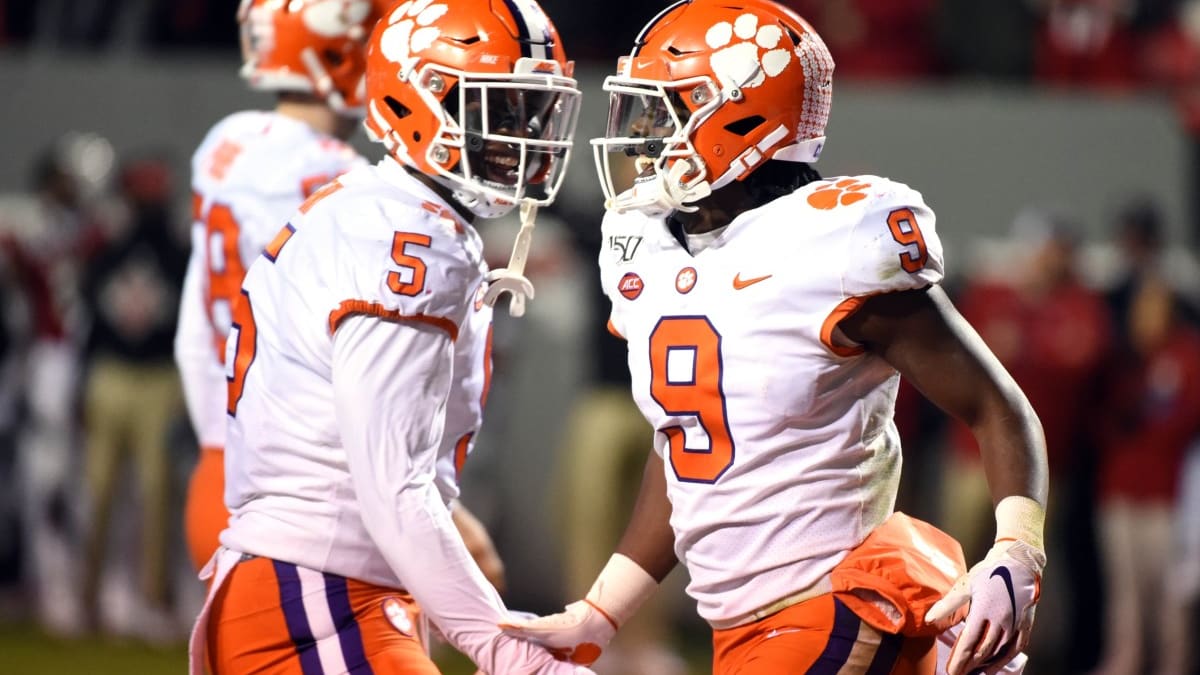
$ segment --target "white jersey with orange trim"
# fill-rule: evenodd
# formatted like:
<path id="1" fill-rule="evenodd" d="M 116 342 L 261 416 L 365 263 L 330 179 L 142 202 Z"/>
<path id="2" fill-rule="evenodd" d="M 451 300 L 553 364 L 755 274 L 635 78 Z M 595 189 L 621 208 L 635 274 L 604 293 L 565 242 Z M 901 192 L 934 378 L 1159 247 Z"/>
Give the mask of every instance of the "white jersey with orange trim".
<path id="1" fill-rule="evenodd" d="M 834 566 L 892 512 L 900 473 L 900 446 L 892 416 L 899 375 L 878 356 L 833 345 L 832 330 L 870 294 L 926 287 L 942 280 L 943 261 L 933 213 L 919 193 L 902 184 L 872 175 L 817 181 L 740 216 L 716 235 L 696 237 L 693 255 L 670 233 L 664 221 L 636 213 L 606 214 L 600 262 L 603 288 L 612 301 L 611 328 L 627 340 L 634 399 L 655 429 L 654 448 L 664 459 L 678 558 L 687 565 L 700 614 L 715 625 L 731 625 L 784 598 L 824 587 Z"/>
<path id="2" fill-rule="evenodd" d="M 220 537 L 225 547 L 383 586 L 407 589 L 448 639 L 488 672 L 539 672 L 555 663 L 548 653 L 500 634 L 498 625 L 508 619 L 504 605 L 471 558 L 453 524 L 446 505 L 458 488 L 438 480 L 438 468 L 464 456 L 479 422 L 490 367 L 488 349 L 492 309 L 481 301 L 486 270 L 480 236 L 431 190 L 388 157 L 377 165 L 353 170 L 315 193 L 264 251 L 246 275 L 227 347 L 230 417 L 225 463 L 230 524 Z"/>
<path id="3" fill-rule="evenodd" d="M 318 131 L 303 121 L 272 111 L 244 111 L 225 117 L 210 130 L 192 158 L 193 221 L 192 250 L 183 291 L 175 344 L 189 415 L 201 446 L 222 448 L 225 437 L 225 404 L 224 343 L 230 329 L 232 304 L 247 268 L 308 195 L 333 178 L 366 162 L 347 143 Z"/>

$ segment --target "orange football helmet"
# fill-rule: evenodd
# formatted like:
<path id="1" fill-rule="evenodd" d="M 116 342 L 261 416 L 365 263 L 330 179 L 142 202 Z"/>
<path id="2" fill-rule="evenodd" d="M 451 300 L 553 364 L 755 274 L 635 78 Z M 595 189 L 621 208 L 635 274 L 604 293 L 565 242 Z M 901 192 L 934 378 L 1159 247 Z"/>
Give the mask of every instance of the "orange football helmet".
<path id="1" fill-rule="evenodd" d="M 236 16 L 240 27 L 243 58 L 242 76 L 255 89 L 312 93 L 324 99 L 331 108 L 345 115 L 364 115 L 366 41 L 373 26 L 389 3 L 382 0 L 242 0 Z"/>
<path id="2" fill-rule="evenodd" d="M 394 7 L 376 27 L 368 46 L 366 129 L 373 140 L 383 143 L 394 158 L 446 185 L 460 203 L 480 217 L 493 217 L 503 214 L 523 200 L 540 206 L 551 203 L 565 175 L 578 111 L 580 93 L 556 29 L 534 0 L 409 0 Z"/>
<path id="3" fill-rule="evenodd" d="M 607 135 L 591 140 L 607 208 L 621 211 L 636 209 L 658 216 L 673 210 L 695 210 L 689 204 L 710 195 L 711 191 L 747 176 L 765 159 L 801 162 L 816 162 L 822 148 L 831 100 L 833 60 L 825 44 L 809 24 L 791 10 L 770 0 L 681 0 L 661 12 L 639 34 L 632 52 L 618 61 L 618 74 L 607 78 L 602 87 L 611 94 Z"/>

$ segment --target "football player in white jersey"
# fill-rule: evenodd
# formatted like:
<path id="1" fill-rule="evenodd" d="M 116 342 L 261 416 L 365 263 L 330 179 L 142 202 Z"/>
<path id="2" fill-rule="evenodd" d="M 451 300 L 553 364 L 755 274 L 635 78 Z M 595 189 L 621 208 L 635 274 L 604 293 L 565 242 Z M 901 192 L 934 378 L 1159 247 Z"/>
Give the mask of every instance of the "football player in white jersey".
<path id="1" fill-rule="evenodd" d="M 422 644 L 418 607 L 448 641 L 488 673 L 588 673 L 586 668 L 556 660 L 547 650 L 499 632 L 509 615 L 456 531 L 447 505 L 458 495 L 456 476 L 479 427 L 490 376 L 492 277 L 511 290 L 529 288 L 518 268 L 489 276 L 473 219 L 498 216 L 520 204 L 524 215 L 552 200 L 564 174 L 580 96 L 555 29 L 534 0 L 407 0 L 388 9 L 368 40 L 366 85 L 367 129 L 389 152 L 379 164 L 354 168 L 312 194 L 256 258 L 237 294 L 226 348 L 228 433 L 225 458 L 226 502 L 232 514 L 213 560 L 209 596 L 191 639 L 192 670 L 219 673 L 437 673 Z"/>
<path id="2" fill-rule="evenodd" d="M 202 452 L 193 473 L 185 507 L 185 530 L 194 565 L 200 569 L 216 549 L 228 516 L 223 501 L 223 454 L 226 420 L 225 340 L 231 329 L 233 305 L 248 267 L 306 197 L 331 179 L 365 162 L 345 141 L 362 120 L 366 38 L 385 7 L 382 2 L 326 0 L 295 9 L 291 3 L 244 0 L 238 10 L 244 62 L 241 74 L 254 89 L 278 92 L 275 110 L 237 112 L 222 119 L 208 133 L 192 158 L 193 218 L 192 251 L 182 299 L 175 349 L 191 420 Z"/>
<path id="3" fill-rule="evenodd" d="M 811 166 L 821 151 L 830 106 L 833 62 L 822 40 L 802 18 L 771 0 L 682 0 L 653 18 L 603 87 L 611 94 L 607 136 L 592 142 L 607 201 L 600 277 L 612 304 L 610 329 L 628 341 L 633 397 L 656 432 L 635 512 L 619 545 L 586 597 L 555 616 L 515 622 L 506 630 L 556 648 L 576 662 L 589 663 L 679 560 L 690 573 L 689 593 L 714 631 L 714 673 L 745 675 L 788 673 L 934 673 L 937 635 L 960 630 L 943 667 L 950 674 L 1007 669 L 1029 637 L 1044 561 L 1042 535 L 1047 484 L 1042 427 L 1024 395 L 940 290 L 944 262 L 933 213 L 916 190 L 876 175 L 822 179 Z M 959 545 L 934 527 L 893 511 L 902 458 L 892 411 L 900 375 L 912 380 L 933 402 L 970 425 L 979 440 L 996 508 L 997 540 L 985 560 L 967 572 Z"/>
<path id="4" fill-rule="evenodd" d="M 242 36 L 243 76 L 254 89 L 276 92 L 279 100 L 274 110 L 237 112 L 216 123 L 193 156 L 193 246 L 183 295 L 175 348 L 191 420 L 202 450 L 192 475 L 185 506 L 186 539 L 195 569 L 200 570 L 219 545 L 218 536 L 229 518 L 224 503 L 223 454 L 226 418 L 225 340 L 231 328 L 231 310 L 247 268 L 302 202 L 325 183 L 365 161 L 345 142 L 365 117 L 366 37 L 389 3 L 380 0 L 325 0 L 303 3 L 242 0 L 237 16 Z M 456 502 L 451 514 L 489 581 L 503 588 L 503 566 L 488 535 L 472 514 Z"/>

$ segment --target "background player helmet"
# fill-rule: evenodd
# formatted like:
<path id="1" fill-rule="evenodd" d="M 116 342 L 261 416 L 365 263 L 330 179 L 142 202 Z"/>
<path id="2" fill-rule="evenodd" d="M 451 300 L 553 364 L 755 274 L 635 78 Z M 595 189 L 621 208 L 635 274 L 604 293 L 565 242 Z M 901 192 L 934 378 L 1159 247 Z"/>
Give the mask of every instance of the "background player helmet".
<path id="1" fill-rule="evenodd" d="M 657 216 L 673 209 L 695 210 L 687 205 L 736 180 L 742 180 L 766 159 L 802 162 L 815 162 L 822 149 L 831 100 L 833 60 L 825 44 L 809 24 L 792 11 L 770 0 L 682 0 L 665 9 L 642 30 L 631 53 L 618 61 L 618 74 L 606 78 L 603 88 L 611 94 L 607 135 L 592 142 L 607 208 L 618 210 L 638 209 Z"/>
<path id="2" fill-rule="evenodd" d="M 256 89 L 283 92 L 311 93 L 325 100 L 333 110 L 349 116 L 362 116 L 364 112 L 365 87 L 364 74 L 366 65 L 365 46 L 372 27 L 389 3 L 382 0 L 242 0 L 237 15 L 240 30 L 244 66 L 240 74 Z"/>
<path id="3" fill-rule="evenodd" d="M 435 179 L 450 189 L 459 202 L 480 217 L 500 216 L 523 200 L 539 205 L 550 204 L 564 177 L 578 111 L 579 92 L 556 29 L 534 0 L 409 0 L 394 7 L 376 27 L 369 44 L 367 82 L 368 110 L 365 124 L 371 138 L 384 144 L 395 159 Z"/>

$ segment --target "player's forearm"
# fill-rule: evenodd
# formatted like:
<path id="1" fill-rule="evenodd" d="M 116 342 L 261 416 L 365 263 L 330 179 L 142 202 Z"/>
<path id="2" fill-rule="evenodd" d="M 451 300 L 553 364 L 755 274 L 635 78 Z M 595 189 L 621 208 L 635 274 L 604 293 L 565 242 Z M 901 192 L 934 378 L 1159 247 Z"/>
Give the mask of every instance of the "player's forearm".
<path id="1" fill-rule="evenodd" d="M 1048 476 L 1044 435 L 1040 422 L 1027 400 L 1014 384 L 1002 397 L 986 406 L 981 420 L 971 428 L 978 443 L 994 505 L 1009 496 L 1022 496 L 1031 498 L 1044 506 L 1047 498 Z"/>
<path id="2" fill-rule="evenodd" d="M 513 672 L 532 673 L 550 672 L 557 664 L 542 648 L 502 635 L 498 626 L 509 619 L 502 600 L 475 563 L 453 524 L 449 511 L 432 483 L 411 485 L 395 494 L 389 509 L 364 508 L 364 522 L 376 545 L 404 586 L 452 646 L 466 655 L 482 670 L 489 673 Z M 364 493 L 360 488 L 360 501 Z"/>
<path id="3" fill-rule="evenodd" d="M 655 453 L 651 452 L 645 468 L 641 485 L 632 515 L 615 552 L 626 556 L 638 564 L 657 581 L 661 582 L 678 563 L 674 550 L 674 535 L 670 525 L 671 506 L 667 496 L 663 459 Z"/>

